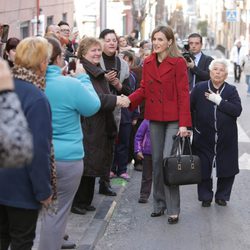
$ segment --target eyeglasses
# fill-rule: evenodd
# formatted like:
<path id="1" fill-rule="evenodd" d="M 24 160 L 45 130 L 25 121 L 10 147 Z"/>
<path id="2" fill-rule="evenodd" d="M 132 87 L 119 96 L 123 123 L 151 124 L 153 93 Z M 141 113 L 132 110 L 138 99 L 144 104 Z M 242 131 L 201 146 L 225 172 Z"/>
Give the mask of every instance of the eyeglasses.
<path id="1" fill-rule="evenodd" d="M 68 29 L 61 29 L 61 32 L 70 32 L 70 30 Z"/>

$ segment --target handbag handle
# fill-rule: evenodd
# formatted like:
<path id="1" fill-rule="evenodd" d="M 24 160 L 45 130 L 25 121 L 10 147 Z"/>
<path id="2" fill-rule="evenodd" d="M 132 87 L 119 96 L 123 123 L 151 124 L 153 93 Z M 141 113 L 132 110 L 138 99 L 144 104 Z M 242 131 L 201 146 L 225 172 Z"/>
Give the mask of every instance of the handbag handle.
<path id="1" fill-rule="evenodd" d="M 176 135 L 175 140 L 177 140 L 178 144 L 176 155 L 177 158 L 177 162 L 178 170 L 181 170 L 181 155 L 183 155 L 184 150 L 186 141 L 187 141 L 189 150 L 189 155 L 191 164 L 191 168 L 193 169 L 195 168 L 194 163 L 194 162 L 191 146 L 190 139 L 186 137 L 183 138 L 179 136 L 177 136 Z"/>

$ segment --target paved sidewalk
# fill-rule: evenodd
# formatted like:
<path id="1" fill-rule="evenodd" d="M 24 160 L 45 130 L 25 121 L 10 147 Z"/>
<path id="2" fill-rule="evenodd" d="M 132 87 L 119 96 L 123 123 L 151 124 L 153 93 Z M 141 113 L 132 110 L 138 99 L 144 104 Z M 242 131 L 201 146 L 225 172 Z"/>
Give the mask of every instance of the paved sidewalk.
<path id="1" fill-rule="evenodd" d="M 69 241 L 76 243 L 78 250 L 92 250 L 100 237 L 104 234 L 106 227 L 110 220 L 117 203 L 121 197 L 122 194 L 126 188 L 127 183 L 128 182 L 120 178 L 111 179 L 112 187 L 117 193 L 117 196 L 113 197 L 102 195 L 98 193 L 99 186 L 97 177 L 96 183 L 94 199 L 92 205 L 96 207 L 96 211 L 92 212 L 88 212 L 84 215 L 79 215 L 71 213 L 68 220 L 66 232 L 69 236 Z M 38 221 L 37 227 L 36 238 L 34 243 L 33 250 L 37 250 L 38 246 L 40 230 L 41 222 L 41 216 Z M 133 174 L 133 169 L 132 165 L 128 165 L 128 172 L 130 176 Z"/>

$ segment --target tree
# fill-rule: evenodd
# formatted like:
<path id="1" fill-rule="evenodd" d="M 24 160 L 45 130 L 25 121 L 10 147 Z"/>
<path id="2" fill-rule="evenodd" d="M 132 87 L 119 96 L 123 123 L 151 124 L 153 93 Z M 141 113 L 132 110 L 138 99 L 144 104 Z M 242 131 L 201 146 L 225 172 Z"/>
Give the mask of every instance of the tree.
<path id="1" fill-rule="evenodd" d="M 208 24 L 209 23 L 205 20 L 206 21 L 199 21 L 197 25 L 197 28 L 200 32 L 201 36 L 207 36 Z"/>
<path id="2" fill-rule="evenodd" d="M 142 28 L 142 25 L 147 15 L 146 7 L 147 5 L 147 0 L 135 0 L 133 1 L 132 2 L 132 11 L 133 19 L 134 29 L 140 30 L 139 31 L 141 35 Z"/>

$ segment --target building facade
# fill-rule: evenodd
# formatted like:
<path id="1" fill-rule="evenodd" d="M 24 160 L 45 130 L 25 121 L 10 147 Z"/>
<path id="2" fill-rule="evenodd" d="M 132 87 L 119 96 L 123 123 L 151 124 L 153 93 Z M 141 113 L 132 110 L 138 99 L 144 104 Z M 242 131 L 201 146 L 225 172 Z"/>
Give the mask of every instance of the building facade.
<path id="1" fill-rule="evenodd" d="M 17 37 L 21 39 L 28 36 L 37 35 L 43 35 L 46 26 L 50 24 L 56 24 L 60 21 L 63 20 L 69 23 L 72 28 L 74 25 L 74 15 L 75 11 L 74 6 L 74 0 L 9 0 L 0 0 L 0 23 L 7 24 L 9 25 L 9 37 Z M 37 13 L 39 17 L 39 22 L 37 22 Z"/>

